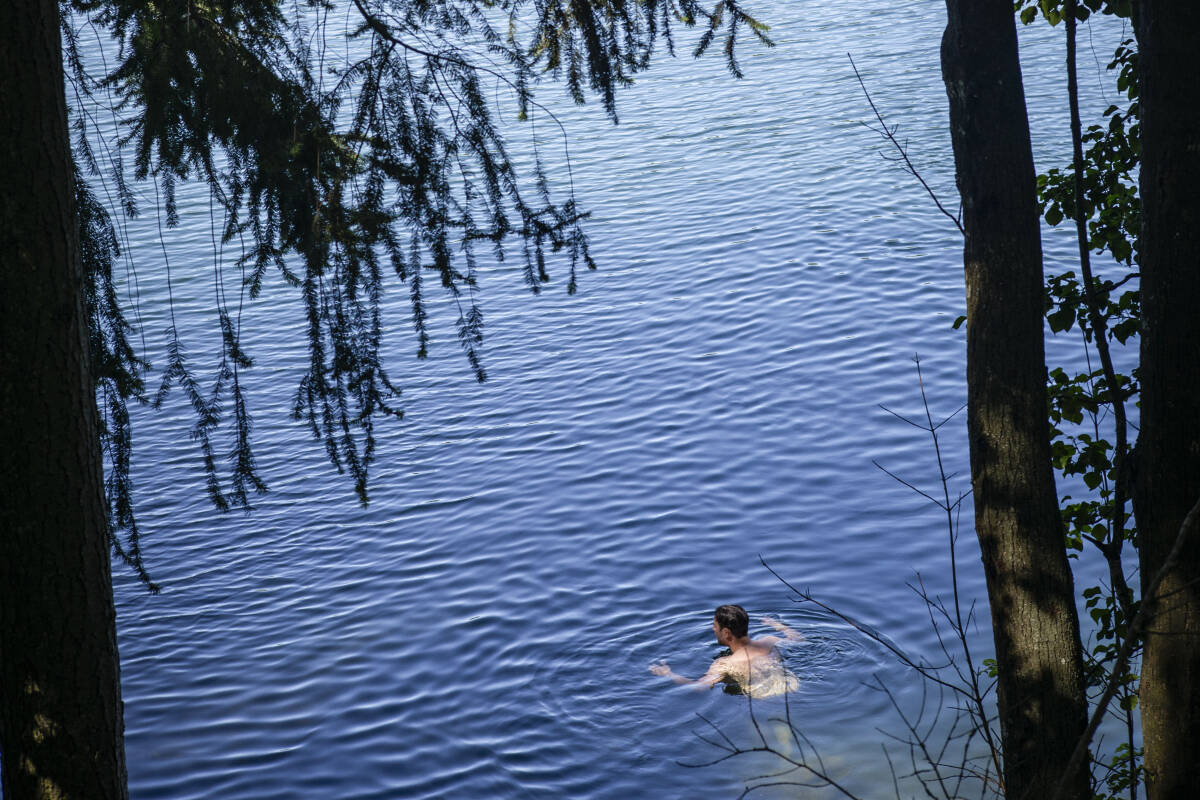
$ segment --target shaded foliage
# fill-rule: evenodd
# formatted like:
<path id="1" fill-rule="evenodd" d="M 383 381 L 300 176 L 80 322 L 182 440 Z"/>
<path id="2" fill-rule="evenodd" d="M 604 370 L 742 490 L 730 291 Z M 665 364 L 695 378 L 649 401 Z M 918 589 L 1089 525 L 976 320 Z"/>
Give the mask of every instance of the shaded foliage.
<path id="1" fill-rule="evenodd" d="M 1107 67 L 1124 102 L 1104 109 L 1104 123 L 1076 127 L 1076 157 L 1067 169 L 1052 168 L 1037 178 L 1043 219 L 1052 227 L 1068 222 L 1079 228 L 1081 273 L 1069 270 L 1046 277 L 1046 319 L 1053 333 L 1063 333 L 1078 325 L 1088 366 L 1082 371 L 1053 367 L 1048 374 L 1053 461 L 1059 473 L 1082 482 L 1086 493 L 1079 497 L 1064 495 L 1061 504 L 1069 551 L 1082 551 L 1089 542 L 1108 562 L 1108 580 L 1082 589 L 1082 598 L 1093 625 L 1092 640 L 1086 654 L 1086 675 L 1093 699 L 1115 692 L 1126 737 L 1105 757 L 1094 760 L 1094 780 L 1106 787 L 1107 795 L 1136 797 L 1141 768 L 1141 750 L 1134 734 L 1134 713 L 1138 700 L 1138 674 L 1121 652 L 1128 642 L 1136 656 L 1138 634 L 1131 626 L 1141 607 L 1126 579 L 1122 552 L 1126 541 L 1136 545 L 1136 528 L 1128 522 L 1124 508 L 1130 483 L 1125 411 L 1138 397 L 1137 369 L 1127 375 L 1114 369 L 1110 352 L 1113 345 L 1124 345 L 1138 335 L 1141 322 L 1140 294 L 1137 286 L 1142 209 L 1137 184 L 1141 156 L 1137 46 L 1131 38 L 1119 43 Z M 1022 0 L 1015 5 L 1026 25 L 1040 16 L 1055 26 L 1065 22 L 1069 60 L 1074 58 L 1074 26 L 1097 13 L 1129 20 L 1132 11 L 1130 0 Z M 1112 277 L 1091 274 L 1091 255 L 1106 259 Z M 1092 353 L 1099 355 L 1102 366 L 1093 366 Z"/>
<path id="2" fill-rule="evenodd" d="M 118 236 L 107 213 L 77 171 L 74 179 L 76 212 L 80 233 L 80 249 L 85 278 L 84 291 L 89 333 L 89 360 L 97 391 L 101 445 L 106 462 L 105 497 L 110 520 L 110 543 L 114 550 L 153 591 L 157 589 L 146 572 L 141 559 L 140 534 L 133 508 L 130 463 L 132 434 L 128 409 L 128 401 L 145 402 L 143 374 L 147 365 L 136 353 L 129 339 L 132 330 L 121 307 L 114 277 L 114 266 L 120 255 Z M 117 534 L 125 531 L 124 540 Z"/>

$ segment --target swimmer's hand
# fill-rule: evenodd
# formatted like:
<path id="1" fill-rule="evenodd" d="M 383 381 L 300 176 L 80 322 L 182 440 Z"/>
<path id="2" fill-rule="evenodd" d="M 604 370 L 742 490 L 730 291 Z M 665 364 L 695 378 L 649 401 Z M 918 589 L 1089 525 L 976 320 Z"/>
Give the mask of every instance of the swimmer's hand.
<path id="1" fill-rule="evenodd" d="M 718 659 L 705 675 L 698 679 L 694 680 L 678 674 L 671 670 L 664 659 L 648 668 L 653 674 L 664 677 L 668 677 L 678 685 L 690 685 L 697 689 L 709 689 L 722 679 L 723 673 L 719 665 L 720 659 Z"/>
<path id="2" fill-rule="evenodd" d="M 805 637 L 801 634 L 774 618 L 769 616 L 763 616 L 761 619 L 762 624 L 769 626 L 782 634 L 790 641 L 805 641 Z"/>

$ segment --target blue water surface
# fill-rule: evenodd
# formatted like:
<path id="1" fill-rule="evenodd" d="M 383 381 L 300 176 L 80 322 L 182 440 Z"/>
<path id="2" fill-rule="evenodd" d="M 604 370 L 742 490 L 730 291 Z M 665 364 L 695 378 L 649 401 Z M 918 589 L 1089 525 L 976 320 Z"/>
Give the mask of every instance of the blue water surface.
<path id="1" fill-rule="evenodd" d="M 952 209 L 957 205 L 938 52 L 943 4 L 757 1 L 748 5 L 771 26 L 772 50 L 742 42 L 743 81 L 730 78 L 719 52 L 693 61 L 687 32 L 678 59 L 665 54 L 620 97 L 615 127 L 596 103 L 576 109 L 553 84 L 539 95 L 564 122 L 574 184 L 600 266 L 568 297 L 563 276 L 535 298 L 512 263 L 481 267 L 489 382 L 477 385 L 443 314 L 429 359 L 418 363 L 404 286 L 386 295 L 389 371 L 403 390 L 404 420 L 381 423 L 370 505 L 363 508 L 289 409 L 307 360 L 300 297 L 275 278 L 241 314 L 258 462 L 270 490 L 251 513 L 218 514 L 208 501 L 186 398 L 175 392 L 160 410 L 136 410 L 134 475 L 147 563 L 165 592 L 151 597 L 123 565 L 115 567 L 131 793 L 136 798 L 732 798 L 771 762 L 753 758 L 692 768 L 721 754 L 696 736 L 710 719 L 736 742 L 755 743 L 745 698 L 678 688 L 647 672 L 657 658 L 698 676 L 717 652 L 708 626 L 714 606 L 731 601 L 783 619 L 808 637 L 786 657 L 803 682 L 788 708 L 845 786 L 878 795 L 891 786 L 877 728 L 897 729 L 889 699 L 866 684 L 884 677 L 904 704 L 917 702 L 920 687 L 879 643 L 793 596 L 759 561 L 919 656 L 936 651 L 923 606 L 906 584 L 919 571 L 933 592 L 949 591 L 947 532 L 936 508 L 877 469 L 872 460 L 930 491 L 938 481 L 929 437 L 886 413 L 923 414 L 912 356 L 918 352 L 933 413 L 945 416 L 963 404 L 964 333 L 950 324 L 964 310 L 960 235 L 863 122 L 874 122 L 847 58 L 848 52 L 926 180 Z M 182 227 L 163 230 L 152 185 L 137 187 L 148 213 L 124 224 L 131 260 L 125 286 L 152 361 L 162 362 L 169 263 L 176 321 L 201 376 L 214 370 L 216 279 L 237 298 L 236 254 L 214 244 L 210 198 L 201 186 L 181 190 Z M 1067 164 L 1061 34 L 1043 25 L 1020 32 L 1038 168 Z M 1106 103 L 1099 68 L 1122 31 L 1112 25 L 1082 32 L 1083 93 L 1092 114 Z M 528 164 L 534 135 L 562 188 L 561 137 L 544 116 L 524 125 L 508 114 L 513 150 Z M 958 492 L 969 486 L 962 417 L 942 429 L 943 454 Z M 960 579 L 967 602 L 984 596 L 966 505 Z M 1071 237 L 1047 233 L 1047 269 L 1070 263 Z M 1075 337 L 1051 346 L 1060 357 L 1078 358 Z"/>

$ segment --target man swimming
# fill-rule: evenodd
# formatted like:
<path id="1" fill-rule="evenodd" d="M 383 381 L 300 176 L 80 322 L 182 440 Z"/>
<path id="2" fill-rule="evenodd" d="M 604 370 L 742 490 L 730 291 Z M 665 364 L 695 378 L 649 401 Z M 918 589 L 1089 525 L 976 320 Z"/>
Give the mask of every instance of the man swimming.
<path id="1" fill-rule="evenodd" d="M 763 617 L 761 621 L 784 636 L 767 636 L 752 640 L 748 634 L 749 619 L 745 609 L 737 605 L 722 605 L 714 612 L 713 631 L 718 642 L 730 650 L 729 654 L 717 658 L 701 678 L 693 680 L 674 672 L 665 661 L 650 666 L 650 671 L 657 675 L 669 677 L 678 684 L 691 685 L 698 689 L 708 689 L 721 682 L 734 686 L 755 698 L 792 691 L 798 688 L 799 681 L 783 664 L 777 647 L 782 641 L 803 642 L 802 635 L 772 617 Z"/>

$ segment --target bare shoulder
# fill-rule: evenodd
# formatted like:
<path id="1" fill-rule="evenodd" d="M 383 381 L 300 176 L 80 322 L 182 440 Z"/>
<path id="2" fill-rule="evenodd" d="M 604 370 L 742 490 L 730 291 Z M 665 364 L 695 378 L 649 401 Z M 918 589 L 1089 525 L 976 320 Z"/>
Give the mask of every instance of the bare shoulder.
<path id="1" fill-rule="evenodd" d="M 714 659 L 710 667 L 710 672 L 725 673 L 729 672 L 734 665 L 733 655 L 725 655 Z"/>
<path id="2" fill-rule="evenodd" d="M 726 679 L 737 680 L 744 678 L 748 671 L 749 655 L 744 650 L 739 653 L 716 658 L 710 670 Z"/>
<path id="3" fill-rule="evenodd" d="M 704 676 L 701 677 L 698 682 L 703 685 L 712 686 L 719 682 L 725 681 L 736 677 L 736 667 L 733 662 L 731 656 L 722 656 L 713 660 Z"/>

